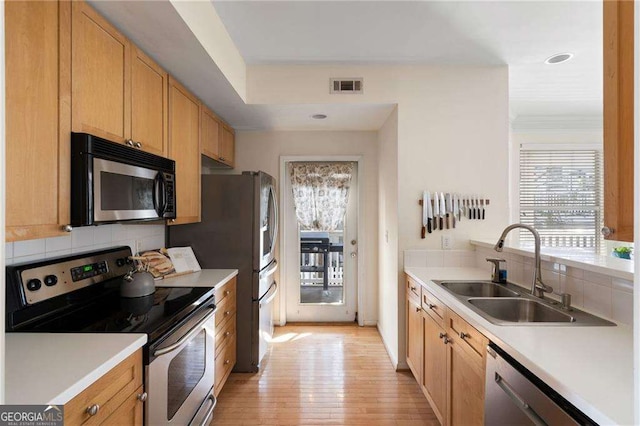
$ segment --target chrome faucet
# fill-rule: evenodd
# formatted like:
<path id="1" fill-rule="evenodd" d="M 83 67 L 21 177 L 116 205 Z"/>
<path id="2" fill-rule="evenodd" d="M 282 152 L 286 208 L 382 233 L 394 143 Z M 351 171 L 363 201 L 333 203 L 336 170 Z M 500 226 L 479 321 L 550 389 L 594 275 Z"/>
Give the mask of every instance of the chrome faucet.
<path id="1" fill-rule="evenodd" d="M 532 295 L 543 299 L 545 292 L 549 293 L 553 292 L 553 288 L 543 283 L 542 279 L 541 268 L 540 239 L 539 233 L 532 226 L 516 223 L 518 224 L 512 224 L 505 228 L 494 248 L 498 252 L 502 252 L 506 235 L 512 230 L 516 228 L 522 228 L 528 230 L 533 234 L 535 243 L 535 264 L 531 292 Z"/>

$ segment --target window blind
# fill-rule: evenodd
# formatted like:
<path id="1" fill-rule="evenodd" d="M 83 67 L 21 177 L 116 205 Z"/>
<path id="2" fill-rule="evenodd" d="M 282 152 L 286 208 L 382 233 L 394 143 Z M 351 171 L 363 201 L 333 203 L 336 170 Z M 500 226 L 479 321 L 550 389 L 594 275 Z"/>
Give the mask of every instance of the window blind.
<path id="1" fill-rule="evenodd" d="M 559 150 L 547 149 L 524 149 L 520 150 L 520 222 L 532 226 L 540 232 L 542 246 L 587 248 L 599 252 L 603 244 L 601 233 L 602 219 L 603 192 L 602 155 L 600 150 L 592 149 Z M 533 242 L 532 234 L 522 232 L 520 236 L 521 242 Z"/>

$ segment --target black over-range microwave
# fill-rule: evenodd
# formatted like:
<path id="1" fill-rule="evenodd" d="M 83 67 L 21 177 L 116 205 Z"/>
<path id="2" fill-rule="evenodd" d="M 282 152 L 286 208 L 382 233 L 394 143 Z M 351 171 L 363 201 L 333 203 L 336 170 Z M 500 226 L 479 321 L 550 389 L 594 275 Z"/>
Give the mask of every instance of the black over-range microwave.
<path id="1" fill-rule="evenodd" d="M 175 161 L 141 151 L 135 148 L 113 142 L 84 133 L 72 133 L 71 140 L 71 226 L 82 226 L 129 221 L 139 221 L 171 219 L 176 217 L 175 171 Z"/>

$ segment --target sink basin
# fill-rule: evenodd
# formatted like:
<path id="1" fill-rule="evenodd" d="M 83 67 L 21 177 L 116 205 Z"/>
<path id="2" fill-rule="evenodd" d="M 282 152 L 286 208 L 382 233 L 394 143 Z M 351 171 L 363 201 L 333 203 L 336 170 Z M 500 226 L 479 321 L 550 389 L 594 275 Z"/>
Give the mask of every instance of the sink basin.
<path id="1" fill-rule="evenodd" d="M 520 298 L 505 298 L 499 299 L 481 298 L 473 299 L 467 300 L 470 304 L 494 319 L 506 322 L 517 323 L 540 323 L 538 322 L 570 323 L 575 321 L 574 317 L 568 314 L 562 312 L 537 301 Z"/>
<path id="2" fill-rule="evenodd" d="M 520 295 L 518 292 L 508 289 L 501 285 L 490 282 L 476 281 L 444 281 L 439 283 L 453 293 L 468 297 L 516 297 Z"/>

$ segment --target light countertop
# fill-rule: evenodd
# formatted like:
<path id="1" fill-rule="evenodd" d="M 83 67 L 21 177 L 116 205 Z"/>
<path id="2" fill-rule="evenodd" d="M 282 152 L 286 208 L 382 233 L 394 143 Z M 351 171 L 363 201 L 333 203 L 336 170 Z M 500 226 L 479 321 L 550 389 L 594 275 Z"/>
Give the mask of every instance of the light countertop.
<path id="1" fill-rule="evenodd" d="M 604 425 L 612 424 L 625 425 L 633 424 L 633 333 L 631 327 L 620 325 L 614 327 L 528 326 L 500 326 L 492 324 L 470 309 L 459 299 L 431 281 L 442 279 L 462 280 L 471 279 L 491 279 L 486 270 L 472 268 L 430 268 L 406 267 L 405 272 L 428 288 L 438 298 L 547 384 L 597 423 Z"/>
<path id="2" fill-rule="evenodd" d="M 146 344 L 147 340 L 146 334 L 113 333 L 6 333 L 6 362 L 5 367 L 6 375 L 5 388 L 7 404 L 65 404 L 122 361 Z M 237 275 L 238 271 L 234 269 L 206 269 L 195 273 L 157 281 L 156 287 L 215 287 L 225 283 Z"/>
<path id="3" fill-rule="evenodd" d="M 61 405 L 68 402 L 98 379 L 147 343 L 147 334 L 49 333 L 6 333 L 5 372 L 5 404 L 52 404 Z"/>
<path id="4" fill-rule="evenodd" d="M 215 287 L 224 284 L 238 274 L 238 269 L 203 269 L 200 271 L 175 277 L 156 281 L 155 283 L 156 287 Z"/>

